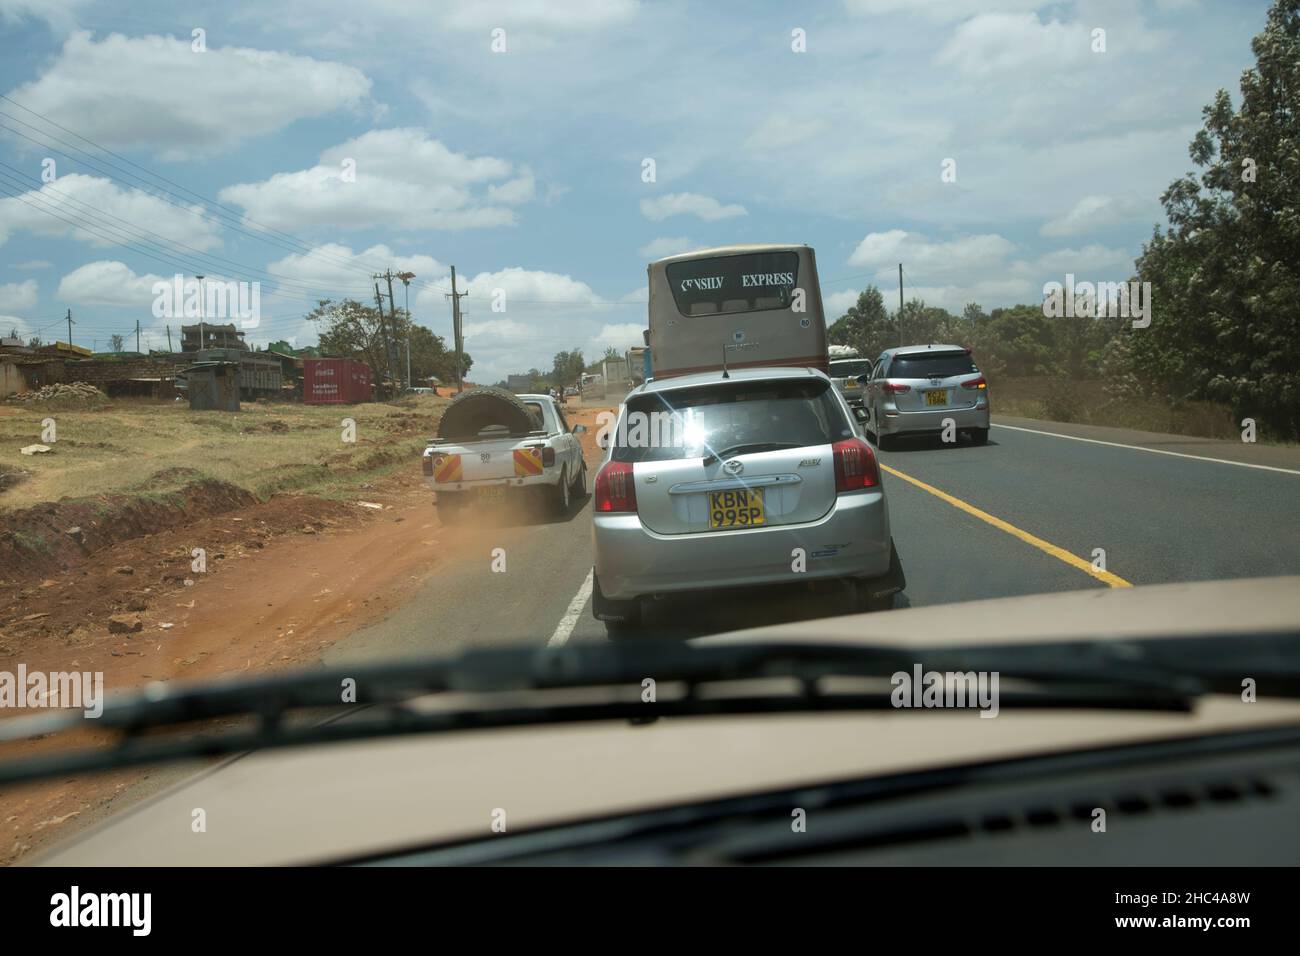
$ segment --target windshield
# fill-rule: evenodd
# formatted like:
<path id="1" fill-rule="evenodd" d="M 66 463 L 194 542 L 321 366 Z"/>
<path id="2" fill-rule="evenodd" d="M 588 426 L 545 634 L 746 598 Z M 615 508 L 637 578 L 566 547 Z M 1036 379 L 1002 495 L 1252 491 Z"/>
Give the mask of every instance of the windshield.
<path id="1" fill-rule="evenodd" d="M 704 258 L 671 263 L 666 268 L 669 285 L 678 310 L 683 316 L 692 316 L 791 308 L 793 292 L 799 280 L 799 257 L 790 251 Z"/>
<path id="2" fill-rule="evenodd" d="M 830 361 L 830 373 L 832 377 L 843 378 L 860 376 L 870 372 L 872 365 L 871 361 L 859 360 L 847 360 L 843 361 Z"/>
<path id="3" fill-rule="evenodd" d="M 1300 0 L 839 0 L 811 5 L 670 0 L 258 0 L 0 0 L 0 866 L 38 864 L 61 843 L 114 848 L 106 867 L 155 861 L 240 866 L 254 849 L 289 865 L 345 858 L 301 849 L 315 838 L 381 845 L 466 840 L 524 832 L 741 791 L 1004 761 L 1297 721 L 1289 645 L 1232 657 L 1222 647 L 1286 637 L 1299 620 L 1300 486 Z M 903 712 L 932 667 L 938 720 Z M 1061 835 L 1093 794 L 1060 799 Z M 817 651 L 765 657 L 755 646 L 785 642 Z M 963 723 L 957 688 L 991 715 Z M 1171 655 L 1133 645 L 1202 637 Z M 1113 817 L 1110 843 L 1141 840 Z"/>

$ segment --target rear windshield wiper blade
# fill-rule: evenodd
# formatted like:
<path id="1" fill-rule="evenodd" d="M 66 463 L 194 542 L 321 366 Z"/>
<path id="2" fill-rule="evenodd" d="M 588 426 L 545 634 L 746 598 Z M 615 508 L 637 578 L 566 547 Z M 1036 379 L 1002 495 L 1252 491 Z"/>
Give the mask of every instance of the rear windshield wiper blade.
<path id="1" fill-rule="evenodd" d="M 720 452 L 711 451 L 704 458 L 702 462 L 706 465 L 735 454 L 745 454 L 787 448 L 803 447 L 797 443 L 766 441 L 740 444 L 729 447 Z"/>
<path id="2" fill-rule="evenodd" d="M 1249 673 L 1269 682 L 1270 694 L 1300 696 L 1300 634 L 1278 638 L 1232 637 L 1234 666 L 1224 675 L 1186 673 L 1145 658 L 1130 645 L 1104 641 L 1041 645 L 985 645 L 973 648 L 908 648 L 837 643 L 782 643 L 726 641 L 690 645 L 650 640 L 622 644 L 476 650 L 448 659 L 401 661 L 184 687 L 154 685 L 126 698 L 107 702 L 99 720 L 63 713 L 0 721 L 0 742 L 94 728 L 118 734 L 111 747 L 57 752 L 0 764 L 0 783 L 269 748 L 397 735 L 581 721 L 626 719 L 641 722 L 667 716 L 888 709 L 895 706 L 886 678 L 916 668 L 944 673 L 999 670 L 1003 684 L 997 702 L 999 709 L 1104 709 L 1190 711 L 1196 698 L 1213 689 L 1237 691 L 1236 674 Z M 721 695 L 701 693 L 702 686 L 772 678 L 789 679 L 781 692 Z M 213 733 L 193 725 L 219 718 L 252 718 L 252 728 Z M 685 689 L 648 704 L 639 698 L 644 678 Z M 824 678 L 875 678 L 882 689 L 827 690 Z M 471 695 L 439 710 L 410 706 L 421 697 L 436 703 L 441 695 Z M 562 692 L 599 688 L 615 691 L 600 699 L 566 697 Z M 355 702 L 344 702 L 343 689 L 355 687 Z"/>

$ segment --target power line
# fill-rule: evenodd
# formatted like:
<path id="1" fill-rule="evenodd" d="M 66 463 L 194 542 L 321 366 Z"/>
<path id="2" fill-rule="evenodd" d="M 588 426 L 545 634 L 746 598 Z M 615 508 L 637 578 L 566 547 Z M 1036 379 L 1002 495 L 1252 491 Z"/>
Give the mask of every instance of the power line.
<path id="1" fill-rule="evenodd" d="M 369 271 L 360 260 L 353 260 L 331 253 L 320 253 L 319 249 L 288 233 L 263 224 L 209 197 L 204 196 L 149 169 L 66 127 L 4 94 L 0 94 L 0 98 L 53 126 L 102 151 L 226 213 L 230 220 L 217 220 L 220 224 L 244 235 L 286 248 L 285 240 L 293 246 L 292 251 L 317 254 L 356 271 Z M 85 150 L 0 110 L 0 116 L 4 116 L 85 155 L 97 164 L 101 162 L 122 174 L 144 184 L 151 190 L 159 190 L 165 194 L 170 192 L 115 164 L 95 157 Z M 0 127 L 61 155 L 74 163 L 77 159 L 0 123 Z M 165 195 L 148 193 L 202 218 L 203 214 L 196 211 L 189 206 L 174 202 Z M 242 229 L 241 224 L 245 222 L 260 229 L 263 233 L 251 233 Z M 91 167 L 112 179 L 113 175 L 95 167 Z M 281 237 L 277 242 L 272 236 Z"/>

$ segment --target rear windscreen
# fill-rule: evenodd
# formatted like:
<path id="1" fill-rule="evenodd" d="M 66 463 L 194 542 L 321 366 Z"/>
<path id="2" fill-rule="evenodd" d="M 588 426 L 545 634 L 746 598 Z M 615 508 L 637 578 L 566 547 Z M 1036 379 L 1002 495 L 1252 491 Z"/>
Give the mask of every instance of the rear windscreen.
<path id="1" fill-rule="evenodd" d="M 676 262 L 666 266 L 666 276 L 678 310 L 684 316 L 708 315 L 790 308 L 798 277 L 798 255 L 794 252 L 765 252 Z"/>
<path id="2" fill-rule="evenodd" d="M 799 447 L 828 444 L 854 435 L 826 380 L 790 380 L 757 383 L 737 382 L 644 395 L 631 400 L 614 436 L 613 460 L 626 462 L 669 461 L 718 454 L 743 446 Z"/>
<path id="3" fill-rule="evenodd" d="M 829 367 L 831 377 L 844 378 L 860 376 L 871 372 L 872 362 L 865 360 L 842 360 L 840 361 L 831 361 Z"/>
<path id="4" fill-rule="evenodd" d="M 969 353 L 963 352 L 950 352 L 948 353 L 899 355 L 895 357 L 887 372 L 889 378 L 912 378 L 945 377 L 979 372 Z"/>

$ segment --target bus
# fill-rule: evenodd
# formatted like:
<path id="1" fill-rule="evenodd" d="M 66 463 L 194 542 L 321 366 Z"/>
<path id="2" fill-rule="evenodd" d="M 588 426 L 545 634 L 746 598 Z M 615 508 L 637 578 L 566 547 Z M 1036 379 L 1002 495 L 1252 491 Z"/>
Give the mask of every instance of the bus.
<path id="1" fill-rule="evenodd" d="M 813 248 L 805 245 L 738 245 L 681 253 L 648 264 L 649 300 L 649 345 L 654 379 L 721 369 L 763 366 L 809 366 L 828 373 L 826 326 Z"/>

